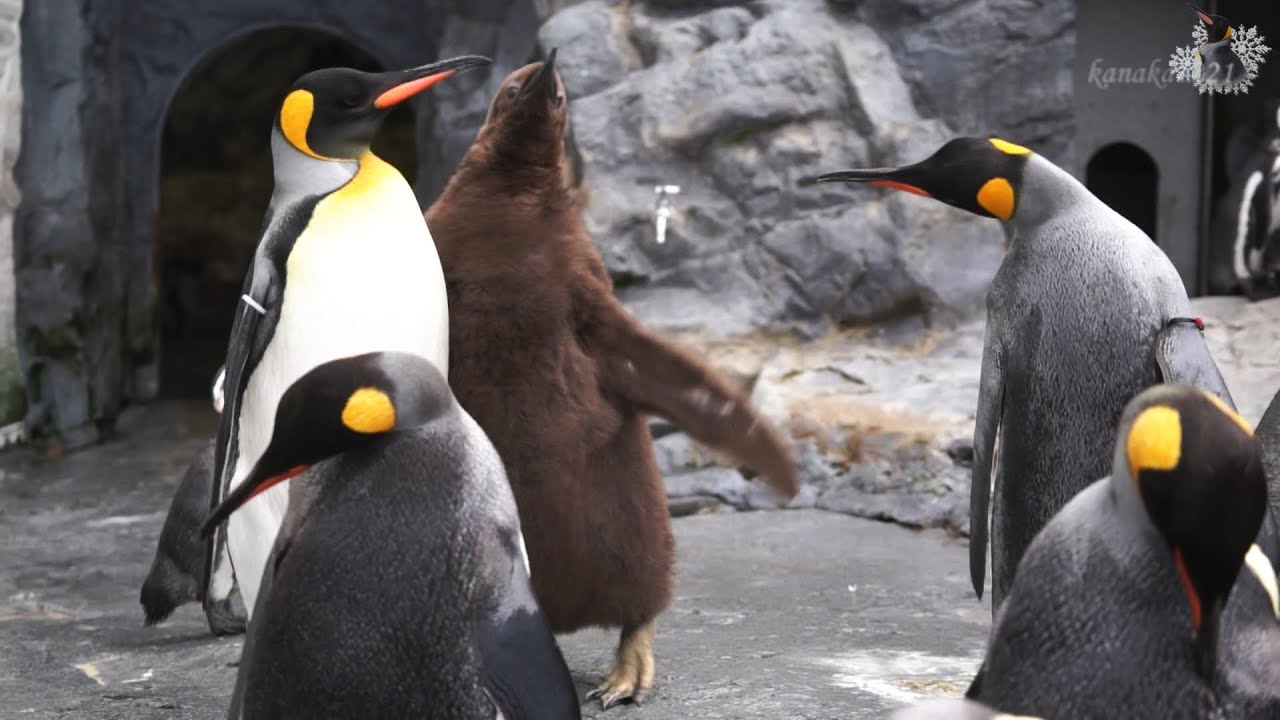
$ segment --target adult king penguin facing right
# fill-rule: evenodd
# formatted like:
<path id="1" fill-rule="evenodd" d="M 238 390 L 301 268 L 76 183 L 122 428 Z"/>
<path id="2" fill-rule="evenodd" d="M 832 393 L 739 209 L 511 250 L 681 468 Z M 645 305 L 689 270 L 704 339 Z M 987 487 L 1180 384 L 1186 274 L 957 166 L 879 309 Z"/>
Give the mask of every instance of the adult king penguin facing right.
<path id="1" fill-rule="evenodd" d="M 448 373 L 448 310 L 439 258 L 413 192 L 399 172 L 368 149 L 384 117 L 396 105 L 461 70 L 491 63 L 486 57 L 465 56 L 402 71 L 372 74 L 338 67 L 304 74 L 287 93 L 272 129 L 271 138 L 275 185 L 259 243 L 246 277 L 242 299 L 234 321 L 225 364 L 225 405 L 217 435 L 215 502 L 242 482 L 270 443 L 277 403 L 287 386 L 325 361 L 376 351 L 402 351 L 424 357 L 443 373 Z M 252 614 L 265 562 L 288 502 L 284 489 L 276 488 L 229 517 L 226 544 L 247 609 Z M 206 592 L 206 602 L 222 599 Z"/>
<path id="2" fill-rule="evenodd" d="M 1042 531 L 1027 550 L 1008 595 L 994 623 L 986 656 L 968 697 L 1007 712 L 1036 714 L 1048 718 L 1275 718 L 1280 711 L 1280 622 L 1277 618 L 1276 574 L 1255 543 L 1267 507 L 1266 484 L 1259 448 L 1247 423 L 1215 397 L 1181 383 L 1151 387 L 1129 402 L 1120 424 L 1111 474 L 1080 492 Z"/>
<path id="3" fill-rule="evenodd" d="M 1230 396 L 1205 343 L 1178 272 L 1157 245 L 1131 222 L 1107 206 L 1071 175 L 1027 148 L 997 138 L 956 138 L 923 162 L 899 168 L 832 172 L 815 179 L 819 182 L 859 182 L 892 188 L 935 199 L 979 215 L 998 219 L 1014 232 L 1008 251 L 989 288 L 972 469 L 970 568 L 974 589 L 981 598 L 984 583 L 993 452 L 999 432 L 999 457 L 995 465 L 995 504 L 991 514 L 993 612 L 999 607 L 1022 553 L 1040 528 L 1079 491 L 1109 471 L 1118 420 L 1126 403 L 1144 388 L 1161 381 L 1182 381 L 1214 392 L 1231 404 Z"/>

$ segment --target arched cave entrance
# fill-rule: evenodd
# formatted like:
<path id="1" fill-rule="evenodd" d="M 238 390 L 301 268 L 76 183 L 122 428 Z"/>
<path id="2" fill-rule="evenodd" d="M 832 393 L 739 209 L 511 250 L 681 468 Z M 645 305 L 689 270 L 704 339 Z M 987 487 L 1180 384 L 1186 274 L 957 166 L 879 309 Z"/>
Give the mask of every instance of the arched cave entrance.
<path id="1" fill-rule="evenodd" d="M 308 71 L 325 67 L 346 66 L 375 72 L 384 69 L 372 56 L 340 37 L 315 29 L 273 28 L 242 35 L 208 54 L 184 79 L 169 106 L 162 133 L 158 187 L 158 207 L 153 227 L 152 258 L 160 352 L 160 394 L 171 397 L 207 396 L 213 375 L 222 363 L 236 303 L 273 186 L 269 139 L 275 112 L 290 84 Z M 390 113 L 374 145 L 374 152 L 398 168 L 413 184 L 418 162 L 413 113 L 406 104 Z"/>
<path id="2" fill-rule="evenodd" d="M 1135 224 L 1159 244 L 1157 232 L 1158 194 L 1159 173 L 1152 156 L 1140 147 L 1129 142 L 1115 142 L 1100 148 L 1089 161 L 1086 168 L 1086 186 L 1098 197 L 1115 210 Z"/>

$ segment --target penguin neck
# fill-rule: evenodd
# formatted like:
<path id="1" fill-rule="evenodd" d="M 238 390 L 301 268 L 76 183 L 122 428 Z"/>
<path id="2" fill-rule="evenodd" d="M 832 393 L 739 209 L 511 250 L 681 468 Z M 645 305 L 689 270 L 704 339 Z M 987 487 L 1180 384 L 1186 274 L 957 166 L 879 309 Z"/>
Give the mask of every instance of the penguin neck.
<path id="1" fill-rule="evenodd" d="M 1032 155 L 1027 160 L 1020 185 L 1016 213 L 1006 224 L 1014 230 L 1014 242 L 1025 242 L 1041 234 L 1034 231 L 1045 223 L 1062 216 L 1066 209 L 1079 206 L 1083 203 L 1099 202 L 1078 179 L 1040 155 Z"/>
<path id="2" fill-rule="evenodd" d="M 314 158 L 295 149 L 284 137 L 278 128 L 273 128 L 271 139 L 274 179 L 274 188 L 271 202 L 273 206 L 289 205 L 308 197 L 323 196 L 332 193 L 354 179 L 362 167 L 362 162 L 355 160 L 326 160 Z"/>
<path id="3" fill-rule="evenodd" d="M 449 186 L 463 188 L 479 183 L 506 196 L 517 196 L 536 199 L 537 204 L 545 208 L 571 207 L 574 203 L 565 185 L 563 167 L 563 153 L 554 158 L 531 159 L 528 155 L 506 151 L 508 144 L 495 142 L 491 138 L 489 142 L 477 142 L 465 157 Z"/>

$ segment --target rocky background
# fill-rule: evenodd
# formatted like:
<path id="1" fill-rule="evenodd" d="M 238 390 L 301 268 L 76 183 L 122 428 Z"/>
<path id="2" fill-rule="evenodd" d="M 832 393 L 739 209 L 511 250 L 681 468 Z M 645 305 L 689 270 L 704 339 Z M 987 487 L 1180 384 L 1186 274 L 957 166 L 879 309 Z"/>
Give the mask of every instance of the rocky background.
<path id="1" fill-rule="evenodd" d="M 836 187 L 798 188 L 800 178 L 843 167 L 902 164 L 922 159 L 955 134 L 994 133 L 1029 144 L 1056 160 L 1066 156 L 1071 132 L 1072 3 L 1033 4 L 1018 1 L 837 3 L 820 0 L 782 0 L 744 3 L 586 1 L 552 14 L 538 33 L 542 49 L 556 47 L 571 102 L 572 148 L 587 220 L 625 301 L 642 318 L 661 327 L 726 335 L 783 327 L 813 338 L 830 329 L 915 319 L 934 324 L 967 316 L 978 307 L 1003 250 L 998 225 L 896 192 Z M 654 241 L 654 184 L 680 185 L 666 243 Z M 1034 89 L 1027 93 L 1007 93 L 1009 87 Z"/>
<path id="2" fill-rule="evenodd" d="M 845 2 L 782 0 L 744 3 L 587 0 L 556 4 L 537 36 L 543 53 L 555 46 L 570 100 L 572 173 L 588 223 L 624 302 L 640 318 L 701 348 L 751 392 L 768 416 L 796 437 L 806 487 L 793 504 L 967 533 L 969 459 L 982 337 L 981 303 L 1004 248 L 998 224 L 898 192 L 850 187 L 798 187 L 802 178 L 845 167 L 914 163 L 957 134 L 999 135 L 1030 146 L 1069 167 L 1073 118 L 1071 74 L 1074 4 L 1000 0 Z M 776 506 L 777 499 L 664 423 L 656 422 L 657 448 L 675 513 Z M 665 243 L 655 241 L 655 184 L 680 185 Z"/>

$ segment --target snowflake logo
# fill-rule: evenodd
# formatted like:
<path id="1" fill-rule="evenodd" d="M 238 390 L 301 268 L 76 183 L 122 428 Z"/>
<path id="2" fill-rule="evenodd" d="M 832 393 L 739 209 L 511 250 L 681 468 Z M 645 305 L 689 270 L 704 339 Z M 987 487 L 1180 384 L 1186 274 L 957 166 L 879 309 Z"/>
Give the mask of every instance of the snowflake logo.
<path id="1" fill-rule="evenodd" d="M 1209 32 L 1204 24 L 1197 23 L 1192 30 L 1192 44 L 1177 48 L 1170 58 L 1170 70 L 1177 81 L 1194 83 L 1200 93 L 1238 94 L 1247 92 L 1258 75 L 1260 65 L 1265 62 L 1265 55 L 1270 49 L 1265 43 L 1265 38 L 1257 32 L 1256 26 L 1235 32 L 1233 28 L 1226 28 L 1227 37 L 1215 43 L 1209 43 Z M 1210 18 L 1225 25 L 1227 19 L 1217 16 L 1208 16 L 1198 11 L 1202 18 Z"/>

